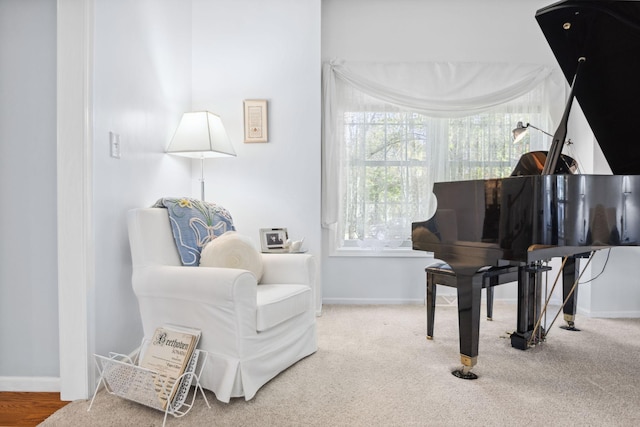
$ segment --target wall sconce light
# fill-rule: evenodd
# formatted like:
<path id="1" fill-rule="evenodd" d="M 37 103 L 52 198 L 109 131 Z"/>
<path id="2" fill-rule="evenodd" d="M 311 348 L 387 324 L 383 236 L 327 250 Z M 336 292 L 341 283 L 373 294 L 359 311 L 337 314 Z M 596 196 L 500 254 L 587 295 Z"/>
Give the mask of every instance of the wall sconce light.
<path id="1" fill-rule="evenodd" d="M 166 152 L 172 154 L 201 160 L 201 200 L 204 200 L 204 159 L 216 157 L 235 157 L 236 153 L 219 116 L 207 111 L 201 111 L 197 112 L 190 112 L 184 113 Z"/>

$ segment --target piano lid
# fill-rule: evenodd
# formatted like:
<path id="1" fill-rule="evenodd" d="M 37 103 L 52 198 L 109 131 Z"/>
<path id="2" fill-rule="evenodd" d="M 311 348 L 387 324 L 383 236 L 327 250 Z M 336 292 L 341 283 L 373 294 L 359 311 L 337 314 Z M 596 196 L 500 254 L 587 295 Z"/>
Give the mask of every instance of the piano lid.
<path id="1" fill-rule="evenodd" d="M 640 1 L 574 0 L 564 0 L 536 11 L 536 18 L 568 82 L 572 82 L 580 57 L 586 58 L 575 85 L 575 95 L 614 174 L 640 174 Z"/>

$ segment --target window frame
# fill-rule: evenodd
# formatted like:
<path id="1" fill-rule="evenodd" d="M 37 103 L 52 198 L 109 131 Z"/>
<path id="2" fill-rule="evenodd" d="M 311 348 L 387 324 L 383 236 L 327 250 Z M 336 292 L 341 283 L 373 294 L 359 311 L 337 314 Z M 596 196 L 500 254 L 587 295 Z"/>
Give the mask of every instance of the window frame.
<path id="1" fill-rule="evenodd" d="M 398 107 L 391 107 L 392 114 L 411 114 L 423 117 L 422 123 L 428 122 L 425 144 L 437 144 L 437 138 L 445 138 L 447 142 L 447 153 L 451 147 L 451 121 L 468 120 L 472 121 L 484 115 L 514 115 L 506 120 L 511 128 L 510 132 L 518 121 L 537 123 L 545 122 L 540 126 L 549 125 L 548 120 L 543 120 L 543 88 L 538 87 L 515 100 L 499 105 L 488 111 L 458 118 L 433 118 Z M 346 233 L 342 233 L 344 238 L 337 233 L 331 233 L 330 246 L 330 256 L 350 256 L 405 257 L 424 256 L 424 251 L 416 251 L 412 249 L 411 236 L 406 237 L 399 246 L 381 246 L 365 236 L 364 239 L 348 239 Z M 367 165 L 374 165 L 380 167 L 400 167 L 408 171 L 413 167 L 418 168 L 438 168 L 433 163 L 433 159 L 426 154 L 426 158 L 422 160 L 360 160 L 360 166 L 366 170 Z M 509 170 L 513 170 L 520 156 L 526 152 L 532 151 L 531 144 L 538 149 L 546 149 L 551 141 L 544 141 L 542 134 L 529 134 L 529 140 L 525 139 L 520 150 L 512 150 L 509 146 Z M 465 180 L 465 179 L 450 179 L 452 166 L 461 163 L 447 157 L 442 169 L 436 173 L 435 182 Z M 374 111 L 376 106 L 370 106 L 364 111 L 345 111 L 344 116 L 377 112 L 389 114 L 389 105 L 382 102 L 383 111 Z M 346 213 L 348 209 L 346 200 L 342 210 L 338 228 L 344 230 L 349 226 Z M 509 108 L 519 104 L 523 105 L 529 111 L 508 112 Z M 525 103 L 519 100 L 532 97 L 538 99 L 538 104 Z M 497 168 L 505 169 L 506 160 L 501 160 L 494 162 Z M 354 125 L 348 119 L 343 119 L 342 130 Z M 470 161 L 466 164 L 481 163 L 478 159 Z M 410 234 L 411 222 L 405 225 Z M 405 140 L 402 145 L 405 150 L 408 142 Z M 517 152 L 517 159 L 510 153 L 513 151 Z M 366 229 L 368 223 L 366 219 L 362 225 Z M 362 126 L 372 126 L 363 121 Z M 399 125 L 406 128 L 406 121 Z M 389 202 L 385 200 L 385 207 L 389 207 Z M 475 179 L 486 179 L 490 177 L 472 178 Z M 406 198 L 401 204 L 407 205 Z M 349 160 L 348 165 L 355 164 Z M 421 220 L 427 219 L 425 214 Z M 385 129 L 384 135 L 389 134 Z M 363 198 L 362 205 L 366 204 Z M 502 177 L 509 176 L 505 173 Z M 427 141 L 433 137 L 433 141 Z"/>

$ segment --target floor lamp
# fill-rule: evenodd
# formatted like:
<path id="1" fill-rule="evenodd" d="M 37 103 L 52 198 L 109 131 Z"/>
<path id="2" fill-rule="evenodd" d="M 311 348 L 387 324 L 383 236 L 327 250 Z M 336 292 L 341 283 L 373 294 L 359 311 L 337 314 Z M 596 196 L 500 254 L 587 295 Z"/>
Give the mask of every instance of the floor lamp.
<path id="1" fill-rule="evenodd" d="M 204 200 L 205 195 L 204 172 L 204 159 L 216 157 L 235 157 L 236 155 L 230 140 L 219 116 L 207 111 L 197 111 L 184 113 L 176 131 L 167 149 L 167 153 L 201 160 L 201 200 Z"/>

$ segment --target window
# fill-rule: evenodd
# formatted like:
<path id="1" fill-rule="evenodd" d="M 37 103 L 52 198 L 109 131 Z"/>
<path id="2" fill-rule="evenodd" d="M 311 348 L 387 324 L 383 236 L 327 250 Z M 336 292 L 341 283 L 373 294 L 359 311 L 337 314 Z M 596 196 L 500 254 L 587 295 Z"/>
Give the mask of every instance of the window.
<path id="1" fill-rule="evenodd" d="M 528 122 L 543 129 L 551 129 L 550 118 L 560 115 L 555 106 L 562 106 L 567 87 L 561 72 L 542 65 L 501 63 L 386 63 L 352 62 L 335 59 L 323 64 L 322 205 L 322 226 L 327 232 L 329 253 L 347 255 L 349 251 L 335 251 L 340 248 L 362 246 L 376 249 L 410 247 L 411 222 L 427 220 L 433 213 L 436 205 L 432 192 L 433 182 L 505 177 L 509 175 L 524 152 L 546 149 L 551 139 L 542 133 L 532 132 L 516 145 L 512 141 L 512 131 L 519 121 Z"/>
<path id="2" fill-rule="evenodd" d="M 484 113 L 458 118 L 433 118 L 386 104 L 364 95 L 356 111 L 345 111 L 341 122 L 344 141 L 344 196 L 340 227 L 344 232 L 342 236 L 343 246 L 398 247 L 410 247 L 411 221 L 427 218 L 428 202 L 432 181 L 449 181 L 509 177 L 521 155 L 529 151 L 547 148 L 549 141 L 543 133 L 531 133 L 517 144 L 512 143 L 512 131 L 518 121 L 540 124 L 544 121 L 541 107 L 542 89 L 538 88 L 516 99 Z"/>
<path id="3" fill-rule="evenodd" d="M 425 192 L 427 183 L 425 178 L 428 165 L 428 144 L 433 140 L 426 135 L 430 129 L 429 120 L 424 116 L 416 113 L 397 111 L 371 111 L 367 112 L 345 112 L 345 133 L 347 164 L 347 179 L 346 200 L 344 204 L 345 232 L 344 240 L 355 240 L 374 239 L 392 244 L 400 245 L 407 237 L 407 217 L 412 217 L 419 213 L 420 194 Z"/>

